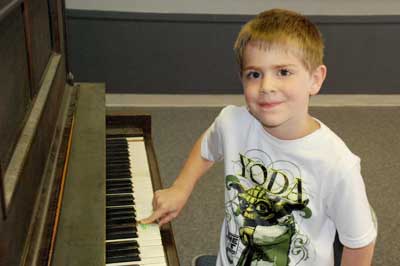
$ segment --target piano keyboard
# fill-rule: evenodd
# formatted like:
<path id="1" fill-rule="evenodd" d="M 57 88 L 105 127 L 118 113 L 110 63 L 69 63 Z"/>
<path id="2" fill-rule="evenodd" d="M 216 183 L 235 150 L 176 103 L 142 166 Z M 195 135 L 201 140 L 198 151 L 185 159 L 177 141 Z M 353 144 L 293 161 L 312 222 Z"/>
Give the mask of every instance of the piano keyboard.
<path id="1" fill-rule="evenodd" d="M 153 189 L 143 137 L 134 137 L 130 138 L 107 138 L 106 147 L 106 261 L 106 266 L 141 266 L 145 265 L 154 266 L 167 266 L 164 250 L 162 243 L 160 230 L 157 224 L 151 224 L 145 225 L 136 223 L 141 219 L 149 216 L 152 212 L 152 205 Z"/>

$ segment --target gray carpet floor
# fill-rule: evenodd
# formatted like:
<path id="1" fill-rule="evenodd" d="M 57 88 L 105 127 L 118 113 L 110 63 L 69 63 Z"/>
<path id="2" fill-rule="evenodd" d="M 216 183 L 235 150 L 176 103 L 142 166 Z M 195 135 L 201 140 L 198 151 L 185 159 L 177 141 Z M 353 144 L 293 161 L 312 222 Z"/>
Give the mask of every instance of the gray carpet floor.
<path id="1" fill-rule="evenodd" d="M 400 217 L 400 164 L 399 160 L 400 144 L 400 107 L 312 107 L 311 114 L 321 120 L 337 133 L 362 160 L 362 171 L 366 185 L 369 199 L 377 214 L 379 226 L 379 232 L 374 259 L 374 265 L 379 266 L 383 265 L 387 266 L 400 265 L 400 229 L 399 225 Z M 172 222 L 179 257 L 182 266 L 188 266 L 195 255 L 207 253 L 217 254 L 219 233 L 223 215 L 223 194 L 224 185 L 222 164 L 218 164 L 200 180 L 186 206 L 179 217 Z M 192 144 L 199 136 L 212 122 L 221 108 L 140 108 L 137 110 L 152 115 L 153 138 L 164 188 L 169 186 L 173 181 L 191 148 Z"/>

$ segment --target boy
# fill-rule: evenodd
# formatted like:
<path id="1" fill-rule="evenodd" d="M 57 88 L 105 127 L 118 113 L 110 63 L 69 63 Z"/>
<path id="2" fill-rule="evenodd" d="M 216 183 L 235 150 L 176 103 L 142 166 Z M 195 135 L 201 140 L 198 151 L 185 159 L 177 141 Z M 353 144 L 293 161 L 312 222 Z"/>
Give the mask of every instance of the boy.
<path id="1" fill-rule="evenodd" d="M 310 116 L 308 109 L 310 96 L 318 94 L 326 75 L 326 68 L 323 64 L 323 42 L 320 33 L 314 24 L 299 14 L 287 10 L 274 9 L 260 14 L 245 25 L 240 32 L 234 46 L 240 68 L 247 107 L 228 106 L 224 108 L 211 126 L 196 142 L 182 170 L 171 188 L 155 192 L 153 201 L 154 213 L 141 222 L 147 223 L 157 221 L 161 225 L 175 218 L 184 206 L 197 181 L 215 162 L 223 159 L 225 167 L 225 218 L 222 228 L 217 265 L 275 265 L 279 266 L 294 265 L 333 265 L 333 244 L 336 230 L 343 245 L 342 265 L 371 265 L 376 229 L 360 172 L 360 159 L 350 151 L 339 137 L 320 121 Z"/>

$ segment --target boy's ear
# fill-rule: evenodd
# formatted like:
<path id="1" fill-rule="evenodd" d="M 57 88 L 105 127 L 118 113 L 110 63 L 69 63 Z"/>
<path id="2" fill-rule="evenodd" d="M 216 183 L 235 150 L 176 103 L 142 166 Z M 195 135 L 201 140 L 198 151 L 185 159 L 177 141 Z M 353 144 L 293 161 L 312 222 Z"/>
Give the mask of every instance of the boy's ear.
<path id="1" fill-rule="evenodd" d="M 312 79 L 313 81 L 312 86 L 310 90 L 310 94 L 311 96 L 316 95 L 319 91 L 326 77 L 327 71 L 327 67 L 324 65 L 320 65 L 313 71 L 312 75 Z"/>

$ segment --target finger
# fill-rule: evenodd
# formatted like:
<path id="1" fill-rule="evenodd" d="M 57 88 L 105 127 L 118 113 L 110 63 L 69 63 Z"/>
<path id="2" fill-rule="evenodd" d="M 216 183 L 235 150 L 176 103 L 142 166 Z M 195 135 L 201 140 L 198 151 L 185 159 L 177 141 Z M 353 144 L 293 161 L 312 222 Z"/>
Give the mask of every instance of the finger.
<path id="1" fill-rule="evenodd" d="M 143 224 L 147 224 L 156 222 L 159 218 L 165 215 L 165 214 L 162 210 L 158 209 L 156 210 L 148 217 L 140 220 L 139 222 Z"/>
<path id="2" fill-rule="evenodd" d="M 170 212 L 170 213 L 166 215 L 159 219 L 158 224 L 160 226 L 161 226 L 169 222 L 175 218 L 176 218 L 177 214 L 176 212 Z"/>

